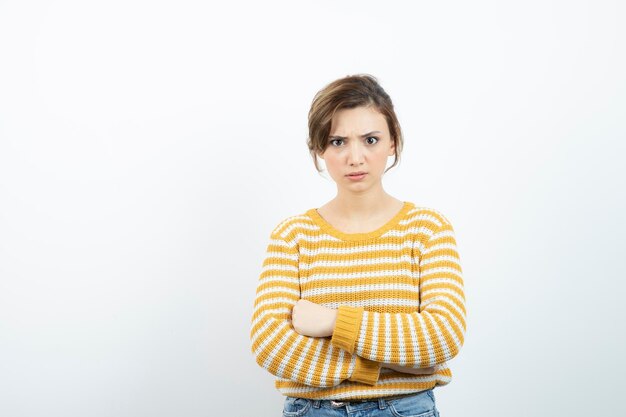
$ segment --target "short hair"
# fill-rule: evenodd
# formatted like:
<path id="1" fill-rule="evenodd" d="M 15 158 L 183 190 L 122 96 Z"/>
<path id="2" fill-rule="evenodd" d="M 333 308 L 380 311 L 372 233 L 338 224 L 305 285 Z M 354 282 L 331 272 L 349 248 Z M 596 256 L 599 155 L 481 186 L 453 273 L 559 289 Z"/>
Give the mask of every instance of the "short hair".
<path id="1" fill-rule="evenodd" d="M 348 76 L 336 80 L 327 85 L 315 95 L 308 116 L 309 135 L 307 139 L 307 144 L 315 166 L 318 172 L 321 172 L 318 164 L 317 153 L 323 153 L 328 145 L 328 139 L 334 114 L 339 110 L 360 107 L 373 107 L 385 117 L 390 135 L 395 147 L 393 164 L 387 168 L 385 172 L 398 164 L 403 144 L 401 129 L 397 118 L 391 98 L 379 84 L 377 79 L 373 76 L 368 74 L 357 74 Z"/>

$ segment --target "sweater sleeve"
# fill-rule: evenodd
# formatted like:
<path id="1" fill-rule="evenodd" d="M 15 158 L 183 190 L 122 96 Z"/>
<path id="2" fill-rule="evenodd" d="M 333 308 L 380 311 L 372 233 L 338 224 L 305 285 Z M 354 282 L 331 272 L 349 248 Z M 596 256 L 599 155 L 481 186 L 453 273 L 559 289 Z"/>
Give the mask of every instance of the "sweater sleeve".
<path id="1" fill-rule="evenodd" d="M 348 380 L 373 385 L 379 380 L 380 364 L 347 352 L 333 345 L 329 338 L 317 338 L 304 336 L 297 333 L 291 325 L 291 310 L 300 297 L 300 292 L 298 268 L 298 251 L 277 234 L 272 233 L 257 288 L 250 333 L 252 351 L 258 364 L 277 377 L 285 378 L 311 386 L 320 387 L 329 387 L 338 385 L 344 380 Z"/>
<path id="2" fill-rule="evenodd" d="M 460 261 L 456 246 L 454 231 L 450 223 L 444 221 L 425 242 L 419 261 L 419 279 L 420 305 L 419 310 L 411 313 L 382 313 L 366 311 L 362 308 L 343 306 L 339 307 L 337 322 L 331 340 L 334 345 L 373 361 L 417 368 L 425 368 L 444 363 L 457 355 L 463 343 L 466 327 L 465 299 Z"/>

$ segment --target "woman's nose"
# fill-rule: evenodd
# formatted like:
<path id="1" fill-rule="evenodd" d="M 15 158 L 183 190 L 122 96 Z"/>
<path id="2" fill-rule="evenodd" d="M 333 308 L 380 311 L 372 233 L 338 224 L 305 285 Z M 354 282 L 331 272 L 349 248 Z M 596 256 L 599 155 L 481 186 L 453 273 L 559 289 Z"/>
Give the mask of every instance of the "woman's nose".
<path id="1" fill-rule="evenodd" d="M 348 152 L 349 164 L 352 165 L 359 165 L 363 163 L 363 150 L 358 142 L 359 141 L 351 141 Z"/>

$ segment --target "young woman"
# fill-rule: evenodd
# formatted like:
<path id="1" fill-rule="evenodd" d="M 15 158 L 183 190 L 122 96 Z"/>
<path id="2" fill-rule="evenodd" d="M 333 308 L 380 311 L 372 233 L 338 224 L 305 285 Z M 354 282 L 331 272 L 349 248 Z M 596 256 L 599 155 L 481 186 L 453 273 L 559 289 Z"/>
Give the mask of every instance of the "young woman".
<path id="1" fill-rule="evenodd" d="M 440 211 L 397 199 L 384 191 L 382 183 L 388 157 L 394 156 L 392 167 L 397 164 L 402 146 L 401 130 L 390 98 L 371 75 L 355 75 L 336 80 L 317 93 L 310 108 L 308 146 L 318 171 L 318 157 L 324 160 L 328 172 L 337 185 L 337 195 L 324 205 L 284 219 L 271 232 L 265 260 L 258 284 L 250 334 L 255 362 L 277 377 L 276 388 L 286 396 L 283 416 L 438 416 L 433 389 L 450 382 L 452 374 L 446 363 L 457 354 L 464 341 L 466 313 L 462 274 L 452 225 Z"/>

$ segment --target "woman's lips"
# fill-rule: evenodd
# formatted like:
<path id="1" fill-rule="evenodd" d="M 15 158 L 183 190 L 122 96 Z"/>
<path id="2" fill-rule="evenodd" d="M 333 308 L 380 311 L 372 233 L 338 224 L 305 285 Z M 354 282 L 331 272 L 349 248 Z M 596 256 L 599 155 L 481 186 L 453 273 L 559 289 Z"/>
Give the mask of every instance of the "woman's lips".
<path id="1" fill-rule="evenodd" d="M 347 176 L 350 180 L 357 181 L 362 179 L 368 174 L 366 173 L 361 173 L 363 174 L 355 175 L 347 175 Z"/>

